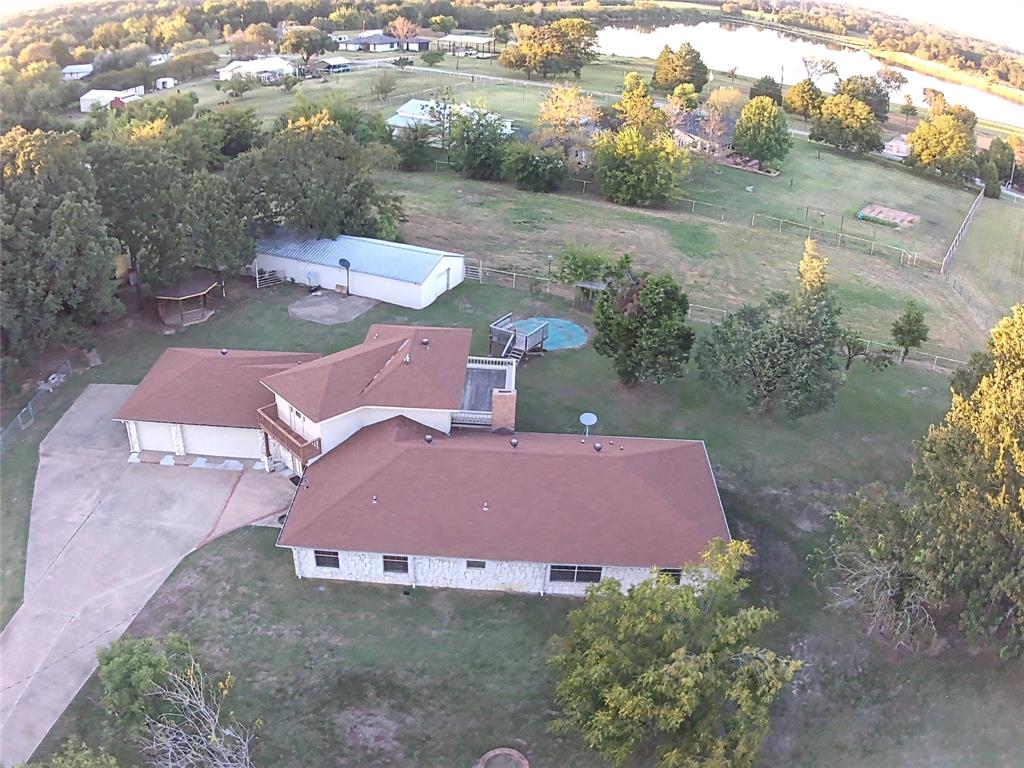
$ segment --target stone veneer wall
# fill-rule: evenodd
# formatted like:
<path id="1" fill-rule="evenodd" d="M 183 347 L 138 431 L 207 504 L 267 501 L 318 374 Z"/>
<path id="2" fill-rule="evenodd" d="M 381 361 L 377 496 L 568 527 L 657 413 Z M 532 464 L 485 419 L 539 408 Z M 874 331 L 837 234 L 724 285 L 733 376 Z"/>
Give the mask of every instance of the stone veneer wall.
<path id="1" fill-rule="evenodd" d="M 486 568 L 467 568 L 466 559 L 422 556 L 409 556 L 409 573 L 384 572 L 382 554 L 339 551 L 339 568 L 317 567 L 313 549 L 292 548 L 296 574 L 301 578 L 315 578 L 418 586 L 523 592 L 547 594 L 583 595 L 588 583 L 552 582 L 548 580 L 549 564 L 517 561 L 486 561 Z M 629 567 L 605 566 L 601 577 L 618 579 L 624 590 L 651 576 L 648 567 Z"/>

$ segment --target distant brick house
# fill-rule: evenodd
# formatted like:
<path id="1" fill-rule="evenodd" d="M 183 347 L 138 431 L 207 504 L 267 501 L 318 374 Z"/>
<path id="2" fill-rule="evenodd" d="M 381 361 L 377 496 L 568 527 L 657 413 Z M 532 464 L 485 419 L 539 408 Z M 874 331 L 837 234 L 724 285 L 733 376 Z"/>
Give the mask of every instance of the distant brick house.
<path id="1" fill-rule="evenodd" d="M 696 562 L 711 540 L 730 536 L 704 442 L 516 432 L 516 361 L 470 355 L 472 332 L 464 328 L 373 325 L 362 343 L 323 357 L 301 353 L 169 349 L 161 357 L 115 417 L 126 425 L 132 450 L 260 458 L 265 468 L 284 465 L 298 483 L 278 543 L 291 550 L 298 577 L 411 585 L 579 595 L 592 583 L 613 576 L 627 589 L 660 568 L 679 578 L 684 564 Z"/>

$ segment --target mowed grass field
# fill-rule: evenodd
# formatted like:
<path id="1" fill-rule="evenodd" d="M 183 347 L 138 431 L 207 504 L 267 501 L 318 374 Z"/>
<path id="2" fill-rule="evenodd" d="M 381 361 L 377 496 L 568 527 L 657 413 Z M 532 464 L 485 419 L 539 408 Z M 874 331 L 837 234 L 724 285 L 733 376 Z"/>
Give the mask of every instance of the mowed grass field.
<path id="1" fill-rule="evenodd" d="M 803 234 L 794 230 L 781 234 L 770 228 L 750 227 L 748 215 L 727 216 L 724 222 L 713 216 L 693 215 L 688 211 L 650 211 L 628 208 L 572 193 L 546 195 L 517 191 L 512 185 L 473 181 L 445 172 L 426 171 L 418 173 L 380 172 L 381 184 L 404 195 L 409 220 L 403 227 L 403 236 L 409 242 L 453 250 L 482 260 L 487 266 L 546 274 L 548 256 L 567 244 L 591 245 L 616 255 L 628 253 L 644 268 L 672 273 L 686 289 L 693 303 L 727 309 L 762 300 L 770 290 L 791 288 L 802 249 Z M 926 349 L 961 360 L 984 343 L 985 335 L 961 299 L 951 292 L 944 278 L 932 269 L 901 266 L 898 257 L 834 248 L 822 242 L 843 308 L 843 319 L 867 338 L 888 341 L 890 325 L 910 298 L 924 304 L 931 333 Z M 726 172 L 744 177 L 720 182 L 737 185 L 751 177 L 729 168 Z M 824 181 L 819 184 L 821 199 L 830 200 Z M 701 183 L 699 170 L 690 186 L 698 189 Z M 864 194 L 871 179 L 864 175 Z M 756 189 L 764 177 L 753 177 Z M 927 185 L 918 194 L 930 194 Z"/>
<path id="2" fill-rule="evenodd" d="M 589 347 L 532 360 L 519 374 L 519 429 L 576 432 L 583 409 L 598 413 L 597 433 L 706 439 L 734 536 L 751 539 L 758 554 L 749 567 L 753 598 L 778 608 L 781 618 L 762 638 L 770 647 L 799 656 L 807 662 L 797 684 L 778 703 L 761 765 L 935 768 L 1017 766 L 1024 758 L 1020 727 L 1024 670 L 1020 663 L 998 664 L 988 652 L 967 655 L 956 645 L 937 656 L 896 654 L 863 633 L 855 621 L 823 610 L 824 597 L 812 583 L 806 555 L 827 536 L 827 514 L 862 482 L 878 480 L 900 483 L 908 473 L 913 441 L 949 407 L 948 378 L 906 366 L 875 374 L 855 365 L 832 411 L 797 422 L 749 416 L 737 396 L 704 385 L 693 372 L 673 383 L 624 389 L 615 379 L 609 364 Z M 548 732 L 552 683 L 545 666 L 551 636 L 563 632 L 572 601 L 527 596 L 419 590 L 297 580 L 288 553 L 274 547 L 275 531 L 250 528 L 216 542 L 189 557 L 137 618 L 131 634 L 185 633 L 209 669 L 238 676 L 232 708 L 242 718 L 263 717 L 256 764 L 286 768 L 314 765 L 376 766 L 471 766 L 484 751 L 503 744 L 522 750 L 538 768 L 604 766 L 574 738 L 556 738 Z M 286 306 L 303 292 L 287 285 L 259 293 L 233 288 L 231 302 L 209 322 L 169 337 L 139 325 L 99 341 L 105 358 L 116 362 L 75 379 L 79 389 L 86 380 L 136 381 L 168 344 L 333 350 L 359 341 L 370 322 L 413 322 L 474 327 L 474 352 L 486 351 L 485 324 L 506 311 L 590 321 L 561 299 L 491 286 L 466 284 L 419 313 L 380 306 L 349 325 L 325 328 L 290 318 Z M 70 734 L 110 747 L 127 767 L 142 763 L 122 737 L 105 734 L 96 678 L 87 684 L 39 751 L 46 755 Z M 649 766 L 642 758 L 629 768 Z"/>
<path id="3" fill-rule="evenodd" d="M 1002 317 L 1014 303 L 1024 302 L 1024 203 L 1001 199 L 997 200 L 983 199 L 979 208 L 951 263 L 950 275 L 954 278 L 966 301 L 977 306 L 988 317 Z"/>

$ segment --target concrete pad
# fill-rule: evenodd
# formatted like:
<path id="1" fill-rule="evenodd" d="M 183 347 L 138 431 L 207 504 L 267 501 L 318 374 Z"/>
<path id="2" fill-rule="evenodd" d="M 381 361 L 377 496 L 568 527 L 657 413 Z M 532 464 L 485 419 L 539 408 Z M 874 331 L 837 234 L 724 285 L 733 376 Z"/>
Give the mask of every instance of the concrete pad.
<path id="1" fill-rule="evenodd" d="M 336 292 L 323 291 L 316 294 L 311 294 L 289 305 L 288 311 L 290 316 L 324 325 L 334 325 L 352 321 L 380 302 L 376 300 L 357 296 L 345 296 Z"/>
<path id="2" fill-rule="evenodd" d="M 91 384 L 76 400 L 41 443 L 40 454 L 87 450 L 91 452 L 104 451 L 113 454 L 127 455 L 129 448 L 126 430 L 123 424 L 112 420 L 113 416 L 135 390 L 134 385 Z"/>
<path id="3" fill-rule="evenodd" d="M 204 543 L 245 525 L 254 524 L 287 511 L 297 487 L 280 474 L 247 472 L 240 476 L 239 481 L 229 496 L 219 517 L 205 538 Z"/>
<path id="4" fill-rule="evenodd" d="M 238 462 L 207 463 L 208 472 L 171 461 L 169 466 L 129 460 L 128 441 L 122 425 L 110 421 L 133 387 L 93 384 L 85 390 L 42 443 L 31 513 L 24 603 L 0 635 L 0 765 L 26 762 L 95 668 L 97 651 L 119 637 L 184 556 L 208 539 L 285 509 L 295 489 L 282 475 L 245 470 Z"/>

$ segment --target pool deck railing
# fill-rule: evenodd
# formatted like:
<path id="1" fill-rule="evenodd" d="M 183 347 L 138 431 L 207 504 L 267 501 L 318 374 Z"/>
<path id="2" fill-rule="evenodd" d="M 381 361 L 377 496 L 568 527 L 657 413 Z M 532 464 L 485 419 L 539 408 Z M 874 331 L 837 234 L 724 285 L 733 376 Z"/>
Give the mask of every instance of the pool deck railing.
<path id="1" fill-rule="evenodd" d="M 535 353 L 542 353 L 544 349 L 544 343 L 548 338 L 550 329 L 549 322 L 545 321 L 535 328 L 529 331 L 524 331 L 516 327 L 512 313 L 508 313 L 490 324 L 490 341 L 492 349 L 496 346 L 501 348 L 501 357 L 512 357 L 519 359 L 528 354 Z"/>

